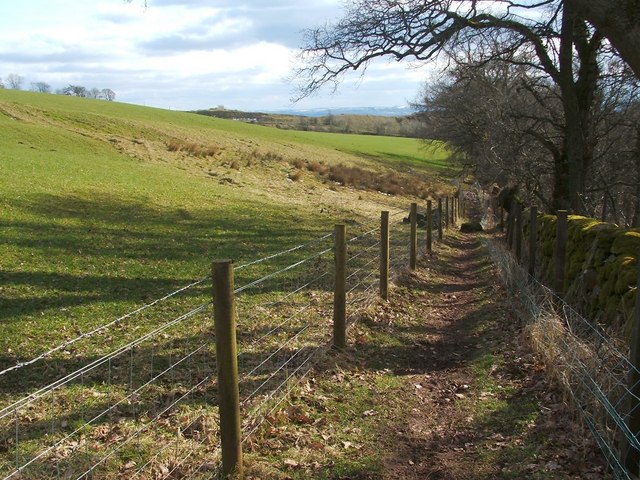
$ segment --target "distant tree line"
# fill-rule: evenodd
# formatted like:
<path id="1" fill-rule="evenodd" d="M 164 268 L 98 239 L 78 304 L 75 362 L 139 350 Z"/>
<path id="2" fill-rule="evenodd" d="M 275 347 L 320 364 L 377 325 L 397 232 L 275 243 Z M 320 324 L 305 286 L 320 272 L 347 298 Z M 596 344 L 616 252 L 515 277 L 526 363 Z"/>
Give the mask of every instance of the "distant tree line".
<path id="1" fill-rule="evenodd" d="M 195 111 L 194 113 L 226 119 L 258 124 L 281 129 L 324 132 L 395 136 L 419 138 L 424 137 L 425 128 L 421 118 L 415 115 L 405 116 L 379 116 L 375 115 L 335 114 L 330 113 L 324 116 L 314 117 L 295 115 L 254 112 L 246 112 L 218 107 L 213 109 Z"/>
<path id="2" fill-rule="evenodd" d="M 66 87 L 57 89 L 55 92 L 56 94 L 80 97 L 84 98 L 103 99 L 109 101 L 114 101 L 116 97 L 115 92 L 108 88 L 101 89 L 95 88 L 89 88 L 79 85 L 74 85 L 70 84 Z M 14 73 L 7 75 L 4 81 L 0 77 L 0 89 L 9 88 L 7 89 L 21 90 L 25 81 L 24 77 Z M 34 92 L 43 93 L 52 93 L 52 88 L 50 84 L 42 81 L 38 81 L 30 83 L 30 90 Z"/>

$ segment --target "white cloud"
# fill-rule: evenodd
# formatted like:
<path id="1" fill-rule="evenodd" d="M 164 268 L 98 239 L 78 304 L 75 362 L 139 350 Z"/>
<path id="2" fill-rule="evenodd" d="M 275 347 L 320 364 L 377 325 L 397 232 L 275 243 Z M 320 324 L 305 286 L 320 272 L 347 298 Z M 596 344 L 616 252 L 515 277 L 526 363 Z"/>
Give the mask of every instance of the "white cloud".
<path id="1" fill-rule="evenodd" d="M 205 108 L 218 104 L 249 109 L 274 109 L 288 106 L 293 90 L 285 79 L 289 76 L 301 38 L 299 30 L 340 16 L 339 0 L 183 0 L 150 0 L 148 9 L 143 8 L 141 0 L 126 3 L 122 0 L 97 0 L 93 2 L 80 2 L 76 0 L 31 0 L 23 3 L 9 2 L 0 21 L 0 78 L 15 72 L 27 78 L 27 82 L 45 81 L 58 88 L 73 83 L 93 87 L 114 89 L 121 101 L 185 109 Z M 422 70 L 409 70 L 395 63 L 376 62 L 360 80 L 357 72 L 348 77 L 335 96 L 320 95 L 302 102 L 301 106 L 372 105 L 400 104 L 413 97 L 426 73 Z"/>

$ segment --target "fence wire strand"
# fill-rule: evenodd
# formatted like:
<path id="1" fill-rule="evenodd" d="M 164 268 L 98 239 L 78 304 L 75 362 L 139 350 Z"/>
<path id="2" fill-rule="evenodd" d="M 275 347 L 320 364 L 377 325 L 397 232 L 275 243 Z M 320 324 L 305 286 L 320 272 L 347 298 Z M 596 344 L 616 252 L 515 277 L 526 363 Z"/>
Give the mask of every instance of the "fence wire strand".
<path id="1" fill-rule="evenodd" d="M 212 337 L 211 304 L 209 300 L 194 307 L 180 307 L 185 313 L 174 311 L 169 320 L 158 322 L 146 332 L 96 358 L 79 359 L 70 374 L 63 369 L 55 380 L 34 388 L 33 392 L 11 400 L 0 411 L 0 441 L 14 446 L 0 456 L 0 479 L 91 478 L 105 476 L 134 449 L 138 453 L 132 461 L 120 465 L 119 475 L 135 478 L 194 478 L 218 471 L 220 444 L 211 438 L 220 429 L 216 399 L 207 398 L 207 391 L 214 384 L 216 365 Z M 331 346 L 333 258 L 334 247 L 322 243 L 334 237 L 332 232 L 308 242 L 236 267 L 245 283 L 235 289 L 238 324 L 241 407 L 243 411 L 242 441 L 246 442 L 283 403 L 289 391 L 312 371 L 314 364 Z M 374 290 L 379 281 L 379 225 L 377 221 L 348 228 L 353 236 L 347 239 L 348 252 L 347 303 L 350 307 L 347 324 L 352 325 L 364 307 L 375 300 Z M 207 276 L 47 351 L 27 361 L 0 371 L 0 376 L 28 367 L 124 321 L 211 279 Z M 403 268 L 407 265 L 408 231 L 399 221 L 391 240 L 391 268 Z M 41 409 L 46 432 L 34 430 L 30 411 Z M 91 452 L 90 439 L 100 437 L 102 430 L 115 437 Z M 37 450 L 30 444 L 36 440 L 42 441 Z M 193 436 L 182 434 L 193 430 L 199 432 Z M 399 210 L 392 215 L 394 219 L 404 212 Z M 168 436 L 166 429 L 173 429 L 174 434 Z"/>
<path id="2" fill-rule="evenodd" d="M 0 371 L 0 376 L 4 375 L 8 373 L 31 365 L 51 356 L 56 353 L 64 350 L 76 343 L 80 341 L 91 337 L 108 329 L 120 323 L 125 320 L 134 316 L 146 310 L 187 290 L 203 283 L 210 278 L 207 276 L 142 306 L 126 314 L 119 317 L 108 323 L 80 335 L 44 352 L 37 356 L 27 361 L 20 362 L 11 367 L 6 368 Z"/>
<path id="3" fill-rule="evenodd" d="M 626 346 L 609 335 L 599 326 L 587 320 L 551 290 L 526 272 L 504 246 L 494 241 L 488 241 L 488 248 L 505 284 L 528 323 L 529 332 L 538 352 L 550 366 L 578 409 L 604 455 L 615 478 L 629 480 L 637 477 L 626 469 L 624 460 L 627 450 L 640 452 L 640 440 L 638 432 L 632 432 L 628 426 L 629 417 L 638 407 L 638 397 L 633 393 L 637 385 L 629 385 L 629 378 L 640 378 L 640 373 L 628 359 Z"/>

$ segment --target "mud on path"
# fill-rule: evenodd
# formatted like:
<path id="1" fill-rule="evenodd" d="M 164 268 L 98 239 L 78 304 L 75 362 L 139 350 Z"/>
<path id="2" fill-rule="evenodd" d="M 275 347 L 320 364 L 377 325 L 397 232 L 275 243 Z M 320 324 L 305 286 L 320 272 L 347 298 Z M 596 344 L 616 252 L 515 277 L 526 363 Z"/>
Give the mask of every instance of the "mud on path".
<path id="1" fill-rule="evenodd" d="M 388 302 L 377 302 L 349 331 L 350 344 L 346 351 L 330 354 L 312 373 L 299 392 L 293 394 L 281 412 L 270 420 L 270 426 L 248 451 L 250 479 L 282 478 L 371 479 L 594 479 L 609 478 L 597 446 L 552 381 L 550 374 L 529 350 L 525 327 L 512 311 L 507 294 L 482 242 L 488 234 L 464 234 L 450 230 L 444 241 L 434 245 L 434 255 L 421 255 L 416 272 L 405 272 L 395 282 Z"/>

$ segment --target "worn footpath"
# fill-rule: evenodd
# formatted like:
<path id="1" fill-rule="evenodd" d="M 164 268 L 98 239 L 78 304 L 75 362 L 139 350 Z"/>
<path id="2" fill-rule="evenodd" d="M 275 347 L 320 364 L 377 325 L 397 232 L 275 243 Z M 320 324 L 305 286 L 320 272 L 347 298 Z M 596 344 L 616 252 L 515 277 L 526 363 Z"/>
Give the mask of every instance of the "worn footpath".
<path id="1" fill-rule="evenodd" d="M 379 302 L 360 317 L 349 333 L 351 342 L 345 352 L 332 352 L 319 364 L 247 448 L 248 478 L 423 479 L 491 479 L 495 478 L 560 479 L 594 479 L 609 478 L 596 445 L 545 368 L 529 350 L 525 324 L 517 315 L 482 242 L 490 235 L 452 233 L 434 247 L 433 255 L 423 255 L 415 272 L 405 272 L 396 281 L 388 302 Z"/>

